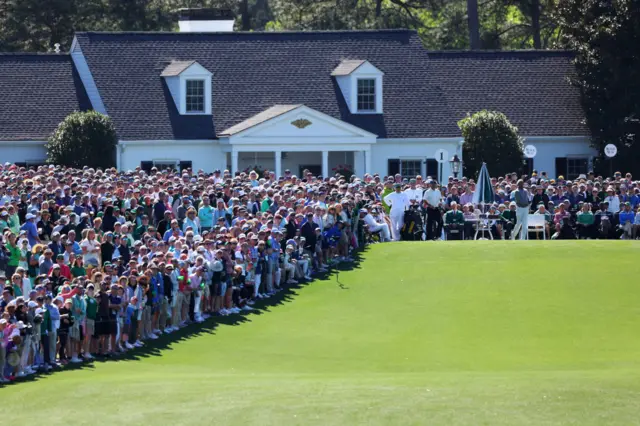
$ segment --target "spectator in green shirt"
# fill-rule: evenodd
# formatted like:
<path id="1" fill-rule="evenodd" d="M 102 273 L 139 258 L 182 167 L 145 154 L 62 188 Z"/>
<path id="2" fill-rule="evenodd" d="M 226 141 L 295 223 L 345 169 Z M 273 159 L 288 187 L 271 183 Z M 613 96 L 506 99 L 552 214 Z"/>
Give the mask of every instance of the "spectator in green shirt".
<path id="1" fill-rule="evenodd" d="M 582 208 L 577 214 L 577 225 L 579 238 L 591 239 L 595 237 L 595 217 L 592 211 L 592 207 L 590 203 L 583 203 Z"/>
<path id="2" fill-rule="evenodd" d="M 465 220 L 463 214 L 458 207 L 458 203 L 452 200 L 450 204 L 450 209 L 445 214 L 444 218 L 444 222 L 445 232 L 447 232 L 447 236 L 453 231 L 457 233 L 461 233 L 464 227 Z"/>
<path id="3" fill-rule="evenodd" d="M 382 204 L 387 215 L 390 213 L 390 207 L 384 200 L 385 196 L 393 192 L 393 182 L 389 180 L 386 180 L 384 184 L 384 188 L 381 194 L 381 196 Z"/>
<path id="4" fill-rule="evenodd" d="M 84 296 L 86 321 L 85 320 L 84 339 L 84 359 L 92 359 L 91 351 L 96 349 L 96 342 L 94 338 L 95 328 L 95 322 L 97 317 L 98 303 L 94 296 L 95 289 L 93 284 L 89 284 L 86 288 L 86 295 Z"/>
<path id="5" fill-rule="evenodd" d="M 142 236 L 143 235 L 148 231 L 149 225 L 149 219 L 147 215 L 143 215 L 141 221 L 141 225 L 137 227 L 134 231 L 133 236 L 135 240 L 141 240 Z"/>
<path id="6" fill-rule="evenodd" d="M 5 273 L 7 277 L 12 277 L 15 271 L 19 264 L 21 256 L 21 250 L 17 243 L 16 234 L 12 233 L 8 237 L 8 242 L 6 247 L 9 252 L 9 257 L 7 269 Z"/>
<path id="7" fill-rule="evenodd" d="M 77 278 L 77 277 L 86 276 L 86 270 L 83 265 L 81 256 L 79 256 L 74 259 L 73 264 L 71 271 L 72 277 Z"/>

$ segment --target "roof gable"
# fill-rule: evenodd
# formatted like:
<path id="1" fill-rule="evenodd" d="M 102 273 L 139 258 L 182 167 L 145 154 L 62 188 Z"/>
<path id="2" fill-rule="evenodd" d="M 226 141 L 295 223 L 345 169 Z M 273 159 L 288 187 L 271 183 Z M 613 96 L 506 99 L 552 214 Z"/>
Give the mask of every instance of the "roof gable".
<path id="1" fill-rule="evenodd" d="M 242 137 L 270 139 L 277 140 L 281 143 L 286 142 L 286 138 L 292 138 L 294 143 L 317 138 L 338 138 L 342 140 L 353 138 L 362 138 L 369 143 L 375 139 L 376 135 L 310 108 L 303 105 L 276 105 L 222 132 L 219 136 L 231 136 L 237 139 Z"/>
<path id="2" fill-rule="evenodd" d="M 183 74 L 204 75 L 211 75 L 211 72 L 194 60 L 188 61 L 171 61 L 163 71 L 162 70 L 161 77 L 175 77 L 179 76 Z"/>
<path id="3" fill-rule="evenodd" d="M 299 107 L 301 105 L 276 105 L 247 119 L 221 132 L 219 136 L 230 136 L 241 133 L 253 127 L 268 121 L 283 114 Z"/>
<path id="4" fill-rule="evenodd" d="M 343 60 L 331 73 L 332 76 L 344 76 L 349 75 L 363 64 L 366 62 L 363 60 Z"/>

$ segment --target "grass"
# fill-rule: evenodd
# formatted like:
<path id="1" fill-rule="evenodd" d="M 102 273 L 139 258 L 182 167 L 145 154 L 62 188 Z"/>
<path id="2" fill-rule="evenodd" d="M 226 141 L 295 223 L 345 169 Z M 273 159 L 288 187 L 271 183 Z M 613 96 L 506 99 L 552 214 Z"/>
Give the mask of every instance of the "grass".
<path id="1" fill-rule="evenodd" d="M 100 363 L 1 388 L 2 424 L 29 423 L 45 419 L 47 425 L 104 424 L 360 425 L 640 425 L 640 327 L 639 288 L 635 273 L 640 246 L 630 242 L 589 241 L 543 242 L 409 243 L 375 245 L 351 271 L 343 271 L 289 292 L 274 306 L 265 307 L 257 314 L 208 323 L 193 336 L 183 332 L 180 341 L 161 340 L 156 347 L 116 362 Z"/>

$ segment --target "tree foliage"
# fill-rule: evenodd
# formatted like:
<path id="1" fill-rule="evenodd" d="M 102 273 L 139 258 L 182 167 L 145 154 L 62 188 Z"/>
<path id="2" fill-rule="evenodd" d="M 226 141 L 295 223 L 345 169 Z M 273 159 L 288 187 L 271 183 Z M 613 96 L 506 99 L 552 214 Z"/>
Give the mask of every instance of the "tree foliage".
<path id="1" fill-rule="evenodd" d="M 490 172 L 495 175 L 502 175 L 520 170 L 523 165 L 523 142 L 519 136 L 517 127 L 513 126 L 505 115 L 499 112 L 483 110 L 458 121 L 464 140 L 463 148 L 464 170 L 465 176 L 475 176 L 479 171 L 483 162 L 491 163 Z"/>
<path id="2" fill-rule="evenodd" d="M 576 76 L 573 81 L 581 90 L 583 107 L 587 125 L 591 131 L 593 144 L 600 154 L 596 165 L 601 173 L 609 173 L 608 168 L 603 169 L 603 147 L 611 142 L 617 146 L 619 152 L 613 161 L 616 169 L 640 173 L 640 3 L 636 0 L 613 0 L 604 2 L 599 0 L 561 0 L 559 8 L 559 20 L 564 37 L 563 41 L 567 47 L 576 51 Z"/>
<path id="3" fill-rule="evenodd" d="M 557 0 L 47 0 L 0 0 L 0 51 L 49 51 L 59 42 L 64 50 L 69 48 L 75 31 L 171 31 L 177 28 L 177 9 L 187 7 L 231 8 L 237 15 L 237 30 L 323 30 L 409 28 L 417 30 L 429 49 L 461 49 L 470 47 L 468 4 L 478 4 L 479 47 L 485 49 L 531 48 L 537 45 L 537 33 L 540 39 L 539 47 L 546 48 L 553 46 L 558 32 L 553 17 Z"/>
<path id="4" fill-rule="evenodd" d="M 117 142 L 117 135 L 111 119 L 107 116 L 94 111 L 74 112 L 64 119 L 50 137 L 46 146 L 47 150 L 47 162 L 49 163 L 81 168 L 85 166 L 106 168 L 114 166 L 114 159 Z"/>

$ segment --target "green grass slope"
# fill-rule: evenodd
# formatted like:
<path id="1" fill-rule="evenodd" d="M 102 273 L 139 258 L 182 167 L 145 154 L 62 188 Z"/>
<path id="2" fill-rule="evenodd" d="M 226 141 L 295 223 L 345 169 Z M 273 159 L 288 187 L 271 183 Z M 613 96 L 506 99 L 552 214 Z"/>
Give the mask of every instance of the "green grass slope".
<path id="1" fill-rule="evenodd" d="M 587 241 L 553 242 L 402 243 L 373 246 L 353 270 L 343 271 L 294 290 L 280 303 L 240 320 L 204 327 L 199 334 L 174 342 L 160 341 L 161 350 L 150 350 L 117 362 L 99 363 L 2 388 L 0 394 L 5 409 L 1 417 L 3 425 L 45 420 L 48 425 L 106 424 L 361 425 L 640 425 L 640 288 L 635 273 L 640 246 L 630 242 Z"/>

